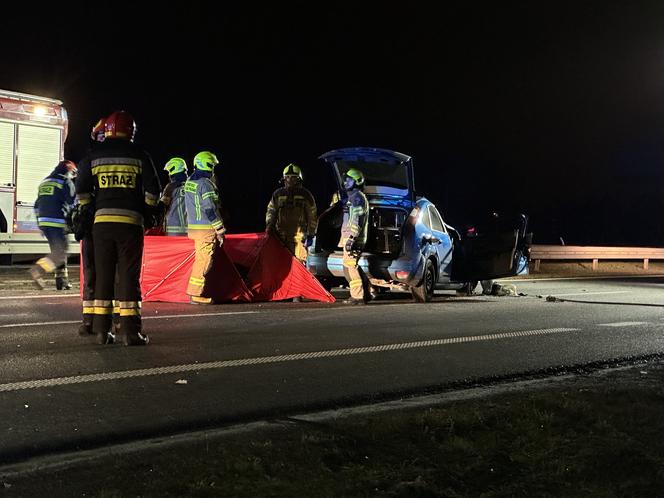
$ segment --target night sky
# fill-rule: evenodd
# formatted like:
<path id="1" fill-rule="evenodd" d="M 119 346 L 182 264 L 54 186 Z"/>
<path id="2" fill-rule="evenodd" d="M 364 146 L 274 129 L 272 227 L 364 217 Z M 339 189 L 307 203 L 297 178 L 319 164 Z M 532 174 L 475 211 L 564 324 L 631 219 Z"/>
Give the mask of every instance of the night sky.
<path id="1" fill-rule="evenodd" d="M 460 228 L 492 210 L 503 214 L 519 210 L 529 215 L 536 243 L 597 244 L 664 245 L 664 2 L 472 2 L 472 7 L 439 5 L 437 13 L 418 2 L 406 2 L 398 7 L 381 4 L 293 2 L 229 9 L 225 3 L 187 2 L 183 8 L 160 5 L 160 12 L 139 13 L 98 5 L 46 14 L 38 19 L 3 8 L 0 88 L 62 99 L 71 119 L 65 155 L 79 161 L 89 145 L 89 129 L 98 118 L 121 108 L 133 114 L 139 127 L 136 140 L 151 153 L 159 170 L 171 156 L 184 156 L 190 164 L 194 153 L 207 148 L 220 154 L 220 192 L 228 213 L 227 224 L 232 232 L 263 230 L 266 204 L 287 162 L 299 163 L 322 211 L 331 197 L 330 177 L 316 157 L 330 149 L 353 146 L 375 146 L 399 151 L 414 157 L 417 192 L 436 202 L 447 222 Z"/>

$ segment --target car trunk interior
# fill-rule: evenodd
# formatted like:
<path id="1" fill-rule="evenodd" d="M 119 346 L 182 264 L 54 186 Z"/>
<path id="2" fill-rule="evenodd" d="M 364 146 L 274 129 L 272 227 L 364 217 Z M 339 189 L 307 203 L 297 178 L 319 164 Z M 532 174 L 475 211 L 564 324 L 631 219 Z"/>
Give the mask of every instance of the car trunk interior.
<path id="1" fill-rule="evenodd" d="M 401 252 L 403 239 L 402 228 L 408 216 L 407 212 L 402 208 L 378 206 L 370 206 L 367 241 L 365 251 L 378 254 L 395 257 Z M 338 243 L 340 238 L 343 219 L 343 208 L 342 203 L 338 202 L 320 215 L 315 250 L 320 251 L 332 252 L 340 249 Z"/>

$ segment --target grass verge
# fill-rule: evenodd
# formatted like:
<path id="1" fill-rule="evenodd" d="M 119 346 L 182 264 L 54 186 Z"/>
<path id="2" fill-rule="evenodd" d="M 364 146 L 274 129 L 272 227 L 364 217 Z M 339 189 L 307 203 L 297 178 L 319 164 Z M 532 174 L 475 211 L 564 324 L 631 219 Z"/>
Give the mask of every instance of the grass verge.
<path id="1" fill-rule="evenodd" d="M 0 496 L 27 496 L 162 497 L 173 496 L 220 497 L 537 497 L 581 496 L 585 497 L 664 496 L 664 364 L 656 362 L 533 385 L 516 391 L 493 394 L 490 387 L 482 397 L 441 403 L 434 406 L 330 419 L 316 423 L 293 420 L 252 432 L 191 441 L 162 451 L 145 451 L 120 457 L 99 459 L 58 471 L 37 471 L 10 478 L 0 476 Z"/>

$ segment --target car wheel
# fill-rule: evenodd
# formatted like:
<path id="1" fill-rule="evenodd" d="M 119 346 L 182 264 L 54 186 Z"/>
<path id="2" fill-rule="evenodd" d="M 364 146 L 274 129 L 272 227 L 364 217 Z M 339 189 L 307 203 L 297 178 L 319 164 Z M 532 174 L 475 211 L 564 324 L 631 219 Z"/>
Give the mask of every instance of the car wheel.
<path id="1" fill-rule="evenodd" d="M 435 271 L 433 262 L 431 260 L 427 260 L 422 281 L 417 287 L 411 287 L 411 293 L 415 302 L 429 302 L 433 298 L 435 283 Z"/>

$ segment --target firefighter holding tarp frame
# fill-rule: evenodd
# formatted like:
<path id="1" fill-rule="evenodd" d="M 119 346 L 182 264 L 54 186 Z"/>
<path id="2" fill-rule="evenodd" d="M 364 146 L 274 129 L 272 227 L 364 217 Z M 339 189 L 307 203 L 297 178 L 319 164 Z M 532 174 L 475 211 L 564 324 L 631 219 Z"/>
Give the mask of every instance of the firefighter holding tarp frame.
<path id="1" fill-rule="evenodd" d="M 214 168 L 220 163 L 216 155 L 208 151 L 203 151 L 194 156 L 194 171 L 185 184 L 185 201 L 187 216 L 188 237 L 194 241 L 195 247 L 195 258 L 190 275 L 186 292 L 190 297 L 190 304 L 213 304 L 212 298 L 203 296 L 207 274 L 212 267 L 215 248 L 223 244 L 226 230 L 220 212 L 219 196 L 214 181 Z"/>

